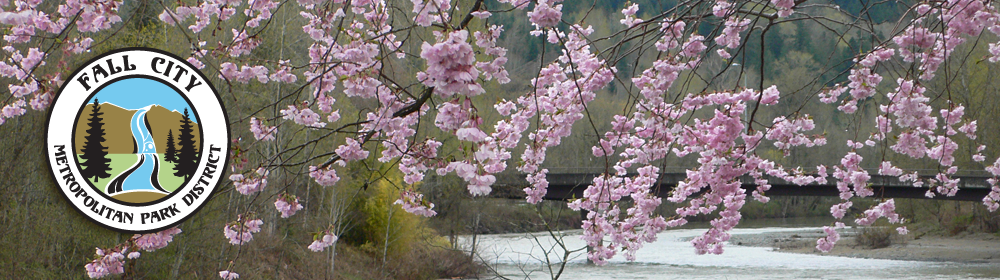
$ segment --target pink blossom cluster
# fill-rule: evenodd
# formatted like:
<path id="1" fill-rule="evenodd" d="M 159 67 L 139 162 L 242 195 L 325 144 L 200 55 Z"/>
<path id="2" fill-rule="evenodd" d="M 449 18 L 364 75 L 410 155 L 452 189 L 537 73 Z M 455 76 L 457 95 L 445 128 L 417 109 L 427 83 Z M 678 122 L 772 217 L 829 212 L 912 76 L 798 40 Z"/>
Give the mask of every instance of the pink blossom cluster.
<path id="1" fill-rule="evenodd" d="M 310 171 L 309 176 L 315 180 L 318 184 L 325 187 L 327 186 L 331 186 L 337 183 L 340 179 L 337 175 L 335 170 L 331 168 L 322 168 L 315 166 L 309 166 Z"/>
<path id="2" fill-rule="evenodd" d="M 424 200 L 422 194 L 409 190 L 405 190 L 400 194 L 400 198 L 396 200 L 393 204 L 401 205 L 402 209 L 407 212 L 412 214 L 426 217 L 430 217 L 436 215 L 436 211 L 432 210 L 434 208 L 434 204 Z"/>
<path id="3" fill-rule="evenodd" d="M 841 159 L 841 164 L 834 167 L 833 177 L 839 180 L 837 183 L 837 187 L 840 192 L 840 199 L 847 200 L 856 195 L 859 197 L 866 197 L 874 195 L 874 192 L 867 184 L 871 177 L 869 173 L 861 167 L 860 163 L 862 162 L 863 157 L 852 151 L 850 152 Z"/>
<path id="4" fill-rule="evenodd" d="M 241 276 L 239 274 L 228 270 L 222 270 L 224 271 L 220 271 L 219 274 L 220 278 L 227 280 L 237 279 Z"/>
<path id="5" fill-rule="evenodd" d="M 243 195 L 249 195 L 261 191 L 267 184 L 267 179 L 269 172 L 266 168 L 260 167 L 255 172 L 245 175 L 242 173 L 234 173 L 229 178 L 233 183 L 235 189 Z"/>
<path id="6" fill-rule="evenodd" d="M 413 19 L 416 24 L 425 27 L 435 23 L 449 22 L 450 18 L 448 11 L 451 7 L 451 1 L 447 0 L 411 0 L 414 6 L 412 11 L 415 15 Z"/>
<path id="7" fill-rule="evenodd" d="M 504 66 L 507 61 L 506 53 L 507 49 L 496 45 L 497 40 L 503 31 L 503 27 L 496 25 L 490 25 L 489 29 L 485 32 L 481 31 L 477 31 L 473 34 L 476 40 L 475 44 L 482 50 L 484 54 L 494 57 L 493 61 L 487 62 L 476 62 L 476 67 L 480 69 L 485 80 L 488 81 L 495 79 L 501 84 L 505 84 L 511 82 L 507 71 Z"/>
<path id="8" fill-rule="evenodd" d="M 166 247 L 169 243 L 173 241 L 173 236 L 182 232 L 179 228 L 174 227 L 174 228 L 167 229 L 159 232 L 146 234 L 135 234 L 132 239 L 136 247 L 139 249 L 150 252 Z"/>
<path id="9" fill-rule="evenodd" d="M 270 19 L 272 15 L 273 10 L 277 8 L 280 4 L 279 2 L 268 0 L 252 0 L 248 1 L 249 7 L 244 10 L 244 14 L 251 19 L 246 21 L 247 27 L 254 28 L 260 26 L 261 21 Z"/>
<path id="10" fill-rule="evenodd" d="M 586 37 L 593 32 L 593 28 L 573 25 L 569 33 L 552 31 L 548 33 L 547 41 L 552 44 L 563 43 L 562 53 L 556 60 L 541 69 L 538 77 L 532 80 L 533 91 L 517 100 L 518 106 L 513 107 L 516 112 L 511 115 L 511 122 L 503 121 L 497 124 L 496 136 L 502 136 L 507 139 L 496 138 L 501 142 L 496 146 L 505 147 L 504 142 L 516 142 L 520 135 L 528 126 L 529 118 L 538 118 L 537 129 L 529 134 L 525 152 L 521 156 L 522 164 L 517 167 L 519 171 L 526 173 L 530 186 L 525 189 L 530 203 L 538 203 L 547 192 L 548 181 L 544 178 L 547 171 L 539 167 L 545 159 L 547 148 L 561 144 L 561 139 L 570 135 L 572 124 L 583 118 L 586 105 L 596 97 L 595 92 L 605 87 L 613 79 L 616 69 L 605 65 L 604 61 L 594 54 Z"/>
<path id="11" fill-rule="evenodd" d="M 261 83 L 267 83 L 269 79 L 268 75 L 269 71 L 265 66 L 254 66 L 244 65 L 238 69 L 236 64 L 229 62 L 227 62 L 220 64 L 219 77 L 223 79 L 235 81 L 241 83 L 248 83 L 254 79 Z"/>
<path id="12" fill-rule="evenodd" d="M 0 11 L 0 24 L 10 25 L 10 33 L 4 34 L 3 39 L 9 43 L 25 43 L 31 41 L 32 37 L 36 35 L 38 31 L 55 34 L 61 32 L 70 23 L 70 19 L 80 10 L 82 3 L 76 0 L 73 4 L 60 5 L 59 10 L 62 17 L 53 22 L 51 15 L 38 9 L 38 6 L 42 1 L 16 1 L 13 9 L 6 11 Z M 77 27 L 82 32 L 92 32 L 98 30 L 90 30 L 96 25 L 89 25 L 85 27 Z M 94 12 L 91 12 L 86 14 L 90 18 L 95 18 L 102 15 Z M 106 11 L 114 13 L 110 15 L 120 21 L 115 9 L 111 9 Z M 112 2 L 106 4 L 113 5 L 121 4 L 120 2 Z M 97 26 L 103 26 L 106 20 Z M 105 15 L 104 19 L 109 18 Z"/>
<path id="13" fill-rule="evenodd" d="M 409 152 L 401 157 L 399 164 L 399 169 L 404 175 L 403 179 L 406 184 L 415 184 L 423 180 L 425 171 L 442 164 L 442 161 L 437 158 L 438 150 L 442 143 L 433 139 L 425 139 L 424 142 L 416 143 L 411 147 Z"/>
<path id="14" fill-rule="evenodd" d="M 58 26 L 66 26 L 70 19 L 79 14 L 79 18 L 76 22 L 77 28 L 80 32 L 95 32 L 111 28 L 111 24 L 121 22 L 121 18 L 117 14 L 118 8 L 122 3 L 119 1 L 98 1 L 70 0 L 58 7 L 58 11 L 64 18 L 59 20 L 58 24 L 44 21 L 39 21 L 41 29 L 51 32 Z M 38 4 L 43 1 L 24 1 L 27 3 L 33 3 Z"/>
<path id="15" fill-rule="evenodd" d="M 468 31 L 460 30 L 445 35 L 437 33 L 438 41 L 435 45 L 424 42 L 421 48 L 421 58 L 425 59 L 427 64 L 426 70 L 417 73 L 417 79 L 427 86 L 434 88 L 436 93 L 444 97 L 448 97 L 454 94 L 470 96 L 474 96 L 486 92 L 476 80 L 480 74 L 476 64 L 476 59 L 472 47 L 468 42 Z"/>
<path id="16" fill-rule="evenodd" d="M 339 146 L 335 151 L 341 158 L 347 162 L 362 160 L 368 157 L 369 152 L 363 149 L 359 142 L 351 138 L 345 138 L 345 144 Z"/>
<path id="17" fill-rule="evenodd" d="M 845 227 L 843 223 L 837 222 L 835 227 L 824 226 L 823 230 L 828 236 L 821 238 L 817 240 L 817 244 L 816 248 L 823 252 L 828 252 L 832 250 L 834 246 L 840 239 L 840 234 L 835 230 L 840 229 Z"/>
<path id="18" fill-rule="evenodd" d="M 497 146 L 496 139 L 492 136 L 482 131 L 478 126 L 482 124 L 482 119 L 476 113 L 470 99 L 457 98 L 440 106 L 436 120 L 435 125 L 445 131 L 453 131 L 458 139 L 471 143 L 472 155 L 466 159 L 443 163 L 433 164 L 432 159 L 436 158 L 437 148 L 440 144 L 435 141 L 431 150 L 424 148 L 422 153 L 415 154 L 425 159 L 419 168 L 427 169 L 429 163 L 437 168 L 437 174 L 442 175 L 453 172 L 468 183 L 467 187 L 474 196 L 486 195 L 492 191 L 491 185 L 495 182 L 496 178 L 493 174 L 502 171 L 506 168 L 505 160 L 510 158 L 510 153 L 505 149 Z M 407 164 L 400 167 L 408 177 L 416 177 L 409 171 L 415 171 Z M 409 162 L 414 161 L 405 158 Z"/>
<path id="19" fill-rule="evenodd" d="M 639 7 L 638 4 L 633 3 L 633 4 L 628 6 L 620 11 L 625 17 L 619 22 L 629 28 L 634 26 L 638 23 L 642 22 L 642 20 L 635 17 Z"/>
<path id="20" fill-rule="evenodd" d="M 775 86 L 762 91 L 748 89 L 738 92 L 722 92 L 686 95 L 679 104 L 674 104 L 668 90 L 680 72 L 693 68 L 701 60 L 697 57 L 706 49 L 700 36 L 692 36 L 682 45 L 684 21 L 663 22 L 664 37 L 656 43 L 658 50 L 670 54 L 657 61 L 639 77 L 632 79 L 639 87 L 643 98 L 637 102 L 635 115 L 630 116 L 616 116 L 611 128 L 593 149 L 594 156 L 618 155 L 622 158 L 613 166 L 615 174 L 600 176 L 585 190 L 584 197 L 571 203 L 573 209 L 591 211 L 584 225 L 584 239 L 593 248 L 588 257 L 597 263 L 604 263 L 621 249 L 629 259 L 643 243 L 655 240 L 655 234 L 668 226 L 678 226 L 687 222 L 684 217 L 715 212 L 721 205 L 720 217 L 712 221 L 713 228 L 691 241 L 698 253 L 722 253 L 724 243 L 730 238 L 728 233 L 740 220 L 739 212 L 747 197 L 740 186 L 739 176 L 750 175 L 761 185 L 753 195 L 759 200 L 768 201 L 763 193 L 770 187 L 762 176 L 766 174 L 801 183 L 824 182 L 825 173 L 814 177 L 800 172 L 789 173 L 772 163 L 751 154 L 766 133 L 759 132 L 747 133 L 742 117 L 748 101 L 759 100 L 761 105 L 777 104 L 780 94 Z M 690 154 L 699 154 L 700 168 L 687 171 L 687 180 L 680 183 L 668 199 L 678 203 L 690 199 L 690 205 L 677 210 L 678 218 L 667 221 L 652 212 L 661 200 L 649 192 L 656 183 L 658 170 L 653 164 L 671 153 L 681 157 Z M 788 121 L 789 128 L 780 128 L 786 123 L 779 120 L 778 131 L 767 131 L 775 139 L 794 139 L 796 134 L 813 128 L 806 117 L 798 122 Z M 709 119 L 693 118 L 693 124 L 684 125 L 680 121 L 696 111 L 710 108 L 714 111 Z M 732 24 L 728 34 L 735 36 L 750 22 Z M 627 196 L 636 202 L 624 211 L 616 203 Z M 627 177 L 628 168 L 638 168 L 639 176 Z M 812 144 L 825 144 L 823 140 L 808 140 Z M 697 199 L 689 197 L 704 191 Z M 539 80 L 547 76 L 544 68 Z M 530 155 L 531 148 L 524 154 Z"/>
<path id="21" fill-rule="evenodd" d="M 185 6 L 181 5 L 177 7 L 172 11 L 166 9 L 159 15 L 159 19 L 168 24 L 175 25 L 190 18 L 194 18 L 194 23 L 188 26 L 190 30 L 196 33 L 201 32 L 211 21 L 213 16 L 218 18 L 218 20 L 223 21 L 227 20 L 237 13 L 235 7 L 240 5 L 242 1 L 218 0 L 214 1 L 205 1 L 196 6 Z"/>
<path id="22" fill-rule="evenodd" d="M 994 163 L 984 168 L 993 175 L 993 178 L 988 179 L 987 181 L 990 185 L 990 191 L 988 195 L 982 200 L 987 209 L 992 212 L 1000 209 L 1000 180 L 997 178 L 1000 177 L 1000 157 Z"/>
<path id="23" fill-rule="evenodd" d="M 614 235 L 633 227 L 616 220 L 621 212 L 615 204 L 622 190 L 629 190 L 637 204 L 628 210 L 626 217 L 643 222 L 645 227 L 659 232 L 666 226 L 679 226 L 687 223 L 684 217 L 712 213 L 719 210 L 720 217 L 712 221 L 712 228 L 692 241 L 697 253 L 723 253 L 723 245 L 730 237 L 728 231 L 738 224 L 741 216 L 739 212 L 747 197 L 742 188 L 739 176 L 750 175 L 759 186 L 753 194 L 756 199 L 765 202 L 769 199 L 762 194 L 770 188 L 764 174 L 805 185 L 814 182 L 826 183 L 825 167 L 820 167 L 816 175 L 808 175 L 799 170 L 789 172 L 771 162 L 752 155 L 766 133 L 748 131 L 742 119 L 748 101 L 759 100 L 761 105 L 776 104 L 781 95 L 774 86 L 761 92 L 749 89 L 738 92 L 720 92 L 686 96 L 680 106 L 668 102 L 668 88 L 678 72 L 685 70 L 685 63 L 673 68 L 658 68 L 657 63 L 670 64 L 676 57 L 669 57 L 657 62 L 640 77 L 632 80 L 640 86 L 643 97 L 636 106 L 638 113 L 631 117 L 615 116 L 611 129 L 593 149 L 595 156 L 606 156 L 618 151 L 622 158 L 615 165 L 616 176 L 596 178 L 594 182 L 585 192 L 585 197 L 570 204 L 575 209 L 585 209 L 592 212 L 585 224 L 584 239 L 590 241 L 602 240 L 606 234 Z M 660 200 L 649 193 L 649 188 L 655 181 L 657 172 L 653 164 L 671 153 L 681 157 L 694 153 L 699 155 L 700 168 L 687 171 L 687 179 L 679 183 L 668 200 L 679 203 L 690 199 L 689 205 L 677 210 L 678 217 L 660 224 L 662 217 L 655 216 L 650 208 L 637 207 L 643 205 L 658 205 Z M 814 128 L 807 116 L 796 120 L 778 119 L 777 124 L 766 131 L 773 139 L 785 139 L 786 143 L 821 145 L 826 143 L 822 138 L 811 140 L 800 133 Z M 716 107 L 710 119 L 693 118 L 693 124 L 685 125 L 677 121 L 696 111 Z M 614 249 L 598 246 L 589 256 L 598 264 L 614 256 Z M 627 169 L 637 165 L 641 176 L 633 178 L 626 177 Z M 633 239 L 637 244 L 630 244 L 625 248 L 636 248 L 649 239 Z M 657 79 L 654 71 L 659 70 L 672 74 Z M 661 46 L 677 48 L 678 44 L 665 43 Z M 690 197 L 698 193 L 702 193 L 696 198 Z M 626 258 L 631 254 L 626 249 Z"/>
<path id="24" fill-rule="evenodd" d="M 811 138 L 801 131 L 808 131 L 814 129 L 815 125 L 810 115 L 803 115 L 802 117 L 789 120 L 782 116 L 774 119 L 773 124 L 765 136 L 766 139 L 774 141 L 773 145 L 784 152 L 786 156 L 790 153 L 790 148 L 797 146 L 804 146 L 808 147 L 825 145 L 826 140 L 822 136 L 818 136 Z"/>
<path id="25" fill-rule="evenodd" d="M 151 252 L 166 247 L 169 243 L 173 241 L 173 236 L 180 233 L 180 229 L 175 227 L 158 232 L 145 234 L 136 234 L 123 243 L 117 245 L 107 249 L 96 248 L 96 258 L 86 265 L 85 268 L 90 278 L 101 278 L 105 276 L 124 273 L 123 265 L 126 257 L 129 259 L 138 259 L 141 255 L 140 250 Z"/>
<path id="26" fill-rule="evenodd" d="M 848 87 L 842 86 L 839 84 L 837 84 L 831 88 L 827 88 L 818 93 L 817 96 L 821 102 L 828 104 L 832 104 L 838 100 L 840 96 L 848 90 Z"/>
<path id="27" fill-rule="evenodd" d="M 775 5 L 778 9 L 777 15 L 780 17 L 787 17 L 794 13 L 792 8 L 796 5 L 794 0 L 771 0 L 771 3 Z"/>
<path id="28" fill-rule="evenodd" d="M 867 226 L 873 224 L 878 218 L 885 217 L 887 218 L 889 222 L 893 224 L 903 222 L 895 211 L 894 199 L 889 199 L 880 203 L 865 211 L 864 212 L 862 217 L 856 219 L 855 222 L 859 225 Z"/>
<path id="29" fill-rule="evenodd" d="M 480 169 L 480 164 L 473 163 L 468 160 L 464 161 L 455 161 L 450 163 L 444 168 L 439 168 L 437 172 L 440 174 L 444 174 L 448 172 L 455 172 L 457 176 L 463 179 L 468 183 L 467 187 L 470 193 L 474 196 L 483 196 L 488 194 L 492 191 L 491 187 L 496 180 L 495 176 Z"/>
<path id="30" fill-rule="evenodd" d="M 633 178 L 624 178 L 620 176 L 605 175 L 594 180 L 594 185 L 585 190 L 583 199 L 575 200 L 568 205 L 575 210 L 592 209 L 588 215 L 588 219 L 583 222 L 583 228 L 586 233 L 583 238 L 594 250 L 587 256 L 596 263 L 602 264 L 615 255 L 616 250 L 622 250 L 627 260 L 634 260 L 636 252 L 643 247 L 643 243 L 649 243 L 657 240 L 656 234 L 662 231 L 667 227 L 667 223 L 663 217 L 649 218 L 662 201 L 649 191 L 657 182 L 659 169 L 654 166 L 645 166 L 638 169 L 639 175 Z M 622 214 L 619 206 L 610 202 L 620 200 L 625 197 L 630 197 L 635 204 Z M 610 238 L 610 242 L 602 242 L 605 238 Z"/>
<path id="31" fill-rule="evenodd" d="M 542 0 L 537 2 L 533 11 L 527 13 L 529 20 L 536 29 L 542 29 L 548 27 L 552 27 L 558 24 L 562 16 L 562 10 L 563 4 L 556 4 L 563 1 L 559 0 Z"/>
<path id="32" fill-rule="evenodd" d="M 260 45 L 260 40 L 255 38 L 250 37 L 245 30 L 241 30 L 231 29 L 233 36 L 233 40 L 229 47 L 228 52 L 231 57 L 238 57 L 244 55 L 249 55 L 251 51 Z M 265 0 L 258 0 L 254 2 L 268 2 Z M 262 81 L 260 82 L 264 83 L 267 81 Z"/>
<path id="33" fill-rule="evenodd" d="M 700 61 L 699 56 L 706 48 L 702 42 L 704 37 L 696 35 L 690 37 L 684 45 L 679 57 L 666 58 L 655 61 L 651 67 L 643 71 L 640 77 L 632 79 L 632 82 L 638 86 L 645 99 L 639 102 L 649 102 L 645 105 L 661 104 L 661 93 L 669 89 L 682 71 L 689 70 L 695 67 Z M 686 23 L 682 21 L 662 23 L 661 29 L 665 34 L 656 44 L 657 49 L 662 52 L 666 52 L 679 46 L 681 41 Z"/>
<path id="34" fill-rule="evenodd" d="M 734 16 L 732 17 L 728 17 L 724 23 L 725 27 L 720 35 L 715 38 L 715 41 L 718 45 L 726 47 L 717 50 L 718 53 L 722 58 L 727 59 L 731 58 L 731 54 L 728 53 L 725 48 L 734 49 L 738 48 L 741 43 L 741 38 L 740 33 L 748 29 L 752 20 L 748 18 L 741 19 Z"/>
<path id="35" fill-rule="evenodd" d="M 383 1 L 353 1 L 350 8 L 318 9 L 314 11 L 306 11 L 299 13 L 310 22 L 302 28 L 315 42 L 309 49 L 310 68 L 303 74 L 315 90 L 314 95 L 329 93 L 334 89 L 338 81 L 343 81 L 344 91 L 348 96 L 374 97 L 382 86 L 380 82 L 372 77 L 372 70 L 381 69 L 381 64 L 376 58 L 380 53 L 380 46 L 384 46 L 390 51 L 395 51 L 401 45 L 389 24 L 388 7 Z M 347 40 L 335 41 L 333 34 L 344 34 Z M 351 19 L 346 29 L 341 29 L 341 20 Z M 402 51 L 397 56 L 402 57 Z"/>
<path id="36" fill-rule="evenodd" d="M 274 204 L 276 209 L 281 213 L 281 218 L 287 218 L 294 214 L 303 208 L 298 199 L 295 195 L 285 193 L 281 195 L 276 199 Z"/>
<path id="37" fill-rule="evenodd" d="M 939 110 L 940 118 L 932 116 L 933 110 L 929 98 L 925 94 L 926 89 L 916 81 L 900 79 L 896 82 L 900 85 L 893 91 L 887 94 L 892 103 L 880 106 L 881 115 L 876 118 L 876 126 L 879 130 L 872 137 L 877 140 L 888 140 L 890 132 L 897 128 L 900 132 L 892 138 L 896 141 L 890 147 L 894 152 L 918 159 L 925 157 L 935 160 L 947 171 L 939 174 L 934 178 L 926 181 L 933 186 L 927 193 L 927 197 L 933 197 L 935 193 L 951 196 L 958 191 L 958 179 L 949 177 L 959 169 L 955 165 L 955 153 L 960 145 L 952 137 L 960 132 L 970 139 L 974 140 L 977 126 L 975 120 L 967 121 L 963 118 L 965 108 L 960 104 L 951 104 L 948 109 Z M 896 175 L 919 186 L 925 184 L 916 176 Z M 980 151 L 986 147 L 980 147 L 973 159 L 979 161 L 985 160 Z M 893 171 L 894 175 L 903 172 Z"/>
<path id="38" fill-rule="evenodd" d="M 274 140 L 277 129 L 275 126 L 269 126 L 263 125 L 261 121 L 255 117 L 251 117 L 250 124 L 250 131 L 254 134 L 254 138 L 258 140 L 266 141 L 270 141 Z"/>
<path id="39" fill-rule="evenodd" d="M 328 123 L 320 121 L 321 116 L 310 108 L 306 107 L 301 109 L 293 105 L 288 105 L 287 109 L 280 110 L 283 119 L 292 120 L 297 124 L 315 128 L 324 128 Z"/>
<path id="40" fill-rule="evenodd" d="M 714 4 L 712 9 L 715 16 L 721 18 L 726 18 L 728 14 L 735 10 L 733 4 L 725 0 L 716 0 L 715 4 Z"/>
<path id="41" fill-rule="evenodd" d="M 43 71 L 44 60 L 53 48 L 42 49 L 37 47 L 15 48 L 14 44 L 28 44 L 36 41 L 40 47 L 45 40 L 53 40 L 52 47 L 61 47 L 65 54 L 76 54 L 86 51 L 94 41 L 88 34 L 111 28 L 112 24 L 122 22 L 117 9 L 122 5 L 122 1 L 90 1 L 72 0 L 56 5 L 43 5 L 43 0 L 18 0 L 12 2 L 4 1 L 0 10 L 0 25 L 6 30 L 3 35 L 4 44 L 0 47 L 5 53 L 6 61 L 0 61 L 0 77 L 13 78 L 21 82 L 7 85 L 14 98 L 6 98 L 0 117 L 0 125 L 7 120 L 24 114 L 28 105 L 34 110 L 45 110 L 50 104 L 55 94 L 63 82 L 59 74 L 63 70 L 51 71 Z M 67 31 L 74 26 L 78 32 L 73 33 Z M 62 62 L 55 67 L 65 67 Z M 41 74 L 54 71 L 56 74 Z M 45 11 L 51 8 L 55 11 Z M 58 39 L 62 34 L 67 35 Z M 26 54 L 21 50 L 27 50 Z"/>
<path id="42" fill-rule="evenodd" d="M 102 278 L 109 275 L 120 274 L 124 273 L 123 261 L 125 260 L 125 255 L 123 255 L 126 249 L 112 248 L 114 249 L 104 249 L 96 248 L 96 259 L 85 265 L 85 268 L 90 278 Z"/>
<path id="43" fill-rule="evenodd" d="M 286 83 L 294 83 L 299 78 L 292 71 L 292 67 L 289 60 L 283 60 L 278 63 L 278 70 L 272 73 L 268 78 L 272 81 Z"/>
<path id="44" fill-rule="evenodd" d="M 229 223 L 224 227 L 224 236 L 229 239 L 230 244 L 235 245 L 242 245 L 252 240 L 253 236 L 252 234 L 260 231 L 260 226 L 264 223 L 259 219 L 248 219 L 241 215 L 237 221 Z"/>
<path id="45" fill-rule="evenodd" d="M 307 248 L 315 252 L 321 252 L 326 248 L 332 246 L 339 238 L 328 230 L 315 235 L 314 236 L 314 241 Z"/>

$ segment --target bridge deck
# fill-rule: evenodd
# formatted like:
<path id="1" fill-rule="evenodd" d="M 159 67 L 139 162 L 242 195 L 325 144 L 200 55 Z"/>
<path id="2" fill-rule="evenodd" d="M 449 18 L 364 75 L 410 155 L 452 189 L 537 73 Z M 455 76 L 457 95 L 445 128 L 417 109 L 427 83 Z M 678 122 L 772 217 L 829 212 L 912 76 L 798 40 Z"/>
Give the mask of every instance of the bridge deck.
<path id="1" fill-rule="evenodd" d="M 598 174 L 590 173 L 557 173 L 546 175 L 549 182 L 548 192 L 543 199 L 550 200 L 565 200 L 583 196 L 583 192 Z M 829 182 L 825 184 L 811 184 L 803 186 L 799 186 L 779 178 L 768 177 L 768 181 L 772 186 L 765 194 L 769 196 L 840 196 L 834 178 L 828 178 Z M 876 197 L 893 198 L 928 198 L 924 195 L 930 187 L 915 187 L 909 182 L 900 182 L 897 177 L 873 175 L 870 181 Z M 936 194 L 935 199 L 970 201 L 980 201 L 990 192 L 990 186 L 987 180 L 992 177 L 979 175 L 953 176 L 959 180 L 959 190 L 955 196 L 948 197 Z M 524 198 L 526 194 L 521 190 L 529 185 L 522 175 L 513 176 L 509 174 L 500 177 L 494 187 L 494 191 L 490 196 L 501 198 Z M 686 179 L 686 173 L 663 173 L 661 177 L 659 186 L 654 188 L 654 193 L 660 197 L 667 197 L 680 181 Z M 741 179 L 744 189 L 750 192 L 758 187 L 748 175 Z"/>

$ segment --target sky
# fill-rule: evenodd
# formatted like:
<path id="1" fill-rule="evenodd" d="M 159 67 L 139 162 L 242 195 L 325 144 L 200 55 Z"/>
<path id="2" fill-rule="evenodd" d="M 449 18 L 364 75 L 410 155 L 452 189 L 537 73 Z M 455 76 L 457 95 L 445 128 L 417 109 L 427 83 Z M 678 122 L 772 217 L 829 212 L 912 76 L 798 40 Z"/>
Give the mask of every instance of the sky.
<path id="1" fill-rule="evenodd" d="M 158 81 L 144 78 L 130 78 L 117 81 L 103 88 L 88 101 L 88 104 L 94 103 L 94 99 L 98 99 L 101 104 L 107 102 L 129 110 L 136 110 L 150 105 L 157 104 L 169 110 L 183 113 L 186 108 L 190 111 L 190 106 L 184 98 L 170 87 Z M 193 114 L 188 114 L 192 121 L 196 121 Z"/>

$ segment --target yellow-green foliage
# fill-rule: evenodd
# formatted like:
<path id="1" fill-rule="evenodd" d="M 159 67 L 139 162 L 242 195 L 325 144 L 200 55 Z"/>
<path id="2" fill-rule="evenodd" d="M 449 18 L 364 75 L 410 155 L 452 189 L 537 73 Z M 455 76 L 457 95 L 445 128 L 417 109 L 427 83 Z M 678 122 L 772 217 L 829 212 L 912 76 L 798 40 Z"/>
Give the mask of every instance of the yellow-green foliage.
<path id="1" fill-rule="evenodd" d="M 366 198 L 361 210 L 367 218 L 361 227 L 366 241 L 362 248 L 366 250 L 380 254 L 384 251 L 391 257 L 398 257 L 418 246 L 428 245 L 439 246 L 443 248 L 448 247 L 448 241 L 439 235 L 432 229 L 427 226 L 424 218 L 405 212 L 400 205 L 393 204 L 400 196 L 400 188 L 404 186 L 398 172 L 391 172 L 389 175 L 373 184 L 368 188 L 371 195 Z"/>

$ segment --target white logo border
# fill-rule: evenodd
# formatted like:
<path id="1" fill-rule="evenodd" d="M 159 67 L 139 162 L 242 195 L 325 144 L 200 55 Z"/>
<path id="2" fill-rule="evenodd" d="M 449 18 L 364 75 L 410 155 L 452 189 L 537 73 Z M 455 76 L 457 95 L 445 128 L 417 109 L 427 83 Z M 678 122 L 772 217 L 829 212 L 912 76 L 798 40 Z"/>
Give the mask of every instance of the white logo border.
<path id="1" fill-rule="evenodd" d="M 229 162 L 229 143 L 231 138 L 228 127 L 228 118 L 217 91 L 204 74 L 187 62 L 174 55 L 160 50 L 145 48 L 126 48 L 108 52 L 89 61 L 75 71 L 65 82 L 52 104 L 46 128 L 46 153 L 52 175 L 65 198 L 82 214 L 92 221 L 111 229 L 131 233 L 142 233 L 155 232 L 175 226 L 190 217 L 204 205 L 222 180 Z M 198 166 L 194 175 L 165 200 L 147 206 L 131 206 L 109 199 L 90 186 L 82 176 L 76 162 L 72 141 L 74 135 L 73 126 L 79 112 L 93 92 L 102 87 L 102 83 L 126 76 L 151 76 L 173 85 L 191 104 L 198 113 L 198 122 L 201 126 L 201 152 Z M 109 72 L 114 72 L 109 69 L 121 67 L 122 71 L 96 79 L 93 69 L 96 65 Z M 143 219 L 143 213 L 173 213 L 175 215 L 155 221 Z M 132 214 L 132 219 L 116 218 L 112 212 L 101 207 L 107 207 L 116 211 Z M 192 194 L 198 187 L 203 188 L 189 206 L 184 200 L 185 195 Z M 166 66 L 171 61 L 174 65 L 169 76 L 164 75 Z M 199 79 L 202 84 L 186 89 L 192 79 Z M 59 145 L 63 145 L 64 158 L 57 156 Z M 80 188 L 74 188 L 72 181 L 66 179 L 71 175 Z M 179 74 L 178 69 L 188 69 L 187 75 Z M 128 56 L 128 66 L 123 63 L 123 56 Z M 210 161 L 215 161 L 215 169 L 210 168 Z M 159 73 L 152 68 L 156 61 Z M 163 58 L 162 62 L 154 58 Z M 107 62 L 110 58 L 111 66 Z"/>

